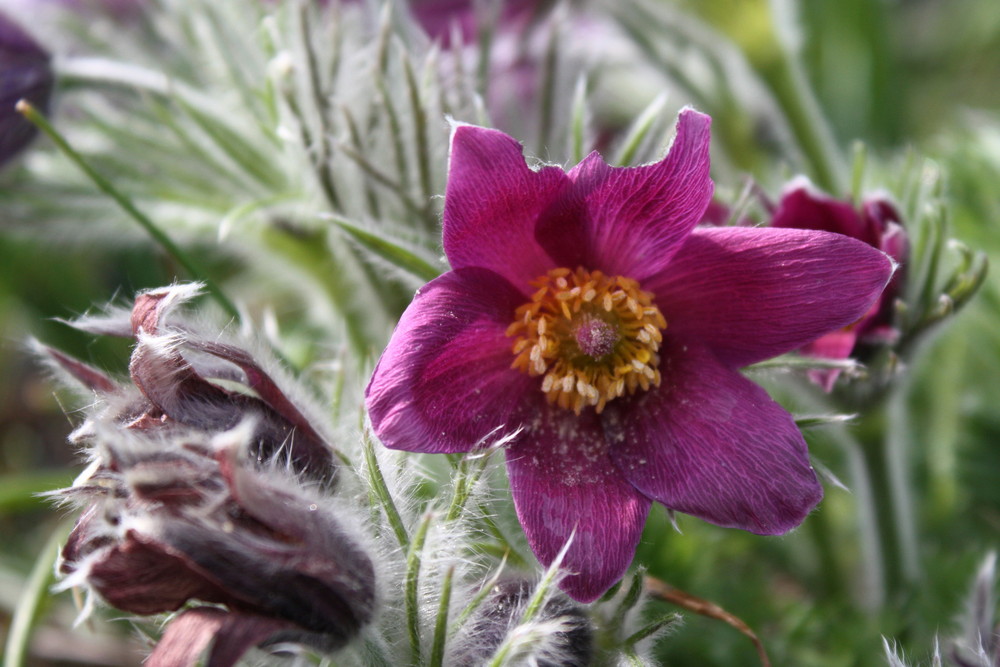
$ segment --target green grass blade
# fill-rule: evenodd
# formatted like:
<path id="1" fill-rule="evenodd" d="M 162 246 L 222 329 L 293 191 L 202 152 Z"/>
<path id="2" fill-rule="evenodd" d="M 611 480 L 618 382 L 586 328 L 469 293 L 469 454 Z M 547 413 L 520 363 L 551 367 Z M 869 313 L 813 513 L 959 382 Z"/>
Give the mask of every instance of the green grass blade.
<path id="1" fill-rule="evenodd" d="M 412 251 L 387 237 L 362 228 L 342 218 L 333 216 L 333 222 L 359 244 L 379 257 L 425 281 L 429 281 L 440 275 L 441 269 L 435 266 Z"/>
<path id="2" fill-rule="evenodd" d="M 19 600 L 12 618 L 4 653 L 4 667 L 21 667 L 26 664 L 31 636 L 41 616 L 42 607 L 48 596 L 49 587 L 54 577 L 54 565 L 58 557 L 61 545 L 69 533 L 73 523 L 68 521 L 59 526 L 52 532 L 29 575 L 25 588 Z"/>
<path id="3" fill-rule="evenodd" d="M 204 282 L 209 292 L 231 318 L 240 321 L 240 314 L 236 307 L 213 281 L 209 279 L 204 271 L 149 218 L 138 209 L 131 200 L 91 167 L 88 163 L 47 120 L 44 116 L 25 100 L 20 100 L 16 106 L 17 111 L 36 126 L 53 141 L 60 150 L 85 173 L 102 192 L 111 198 L 134 220 L 192 277 Z"/>

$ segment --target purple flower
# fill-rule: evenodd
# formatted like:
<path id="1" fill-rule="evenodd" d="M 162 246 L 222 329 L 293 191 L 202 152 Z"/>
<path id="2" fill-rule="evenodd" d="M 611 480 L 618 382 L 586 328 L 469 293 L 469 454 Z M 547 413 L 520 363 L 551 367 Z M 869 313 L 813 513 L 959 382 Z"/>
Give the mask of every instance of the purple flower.
<path id="1" fill-rule="evenodd" d="M 431 39 L 440 41 L 445 48 L 451 48 L 453 31 L 457 28 L 459 34 L 464 43 L 472 43 L 477 36 L 477 3 L 472 0 L 409 0 L 410 11 Z M 539 0 L 509 0 L 498 4 L 498 24 L 502 29 L 519 31 L 527 24 L 532 15 L 542 10 L 544 3 Z"/>
<path id="2" fill-rule="evenodd" d="M 867 312 L 857 320 L 838 330 L 827 334 L 801 348 L 802 354 L 824 359 L 840 360 L 858 356 L 863 357 L 867 346 L 894 342 L 900 334 L 894 326 L 895 301 L 901 294 L 905 279 L 905 267 L 909 252 L 908 238 L 897 210 L 887 199 L 878 195 L 865 200 L 858 210 L 853 204 L 830 197 L 814 190 L 808 183 L 800 180 L 789 185 L 772 216 L 771 227 L 785 229 L 806 229 L 832 232 L 855 238 L 883 251 L 900 265 L 882 294 Z M 838 369 L 812 371 L 809 376 L 827 391 L 831 390 L 839 374 Z"/>
<path id="3" fill-rule="evenodd" d="M 453 269 L 422 288 L 402 317 L 367 387 L 367 403 L 374 430 L 388 447 L 423 452 L 467 452 L 507 434 L 506 459 L 515 507 L 532 549 L 543 564 L 550 564 L 568 539 L 562 588 L 579 601 L 593 601 L 622 576 L 631 561 L 652 501 L 718 524 L 774 535 L 797 526 L 823 495 L 802 438 L 790 415 L 735 369 L 789 351 L 858 319 L 873 304 L 892 272 L 890 259 L 866 244 L 838 235 L 803 230 L 696 227 L 714 191 L 709 175 L 709 117 L 687 109 L 680 114 L 673 147 L 661 162 L 636 168 L 610 168 L 595 152 L 567 173 L 558 167 L 528 168 L 518 142 L 498 131 L 462 125 L 453 134 L 443 225 L 444 248 Z"/>
<path id="4" fill-rule="evenodd" d="M 26 99 L 43 111 L 47 110 L 54 84 L 54 76 L 50 66 L 50 55 L 13 21 L 0 11 L 0 167 L 5 164 L 21 152 L 36 135 L 35 127 L 16 111 L 15 106 L 19 100 Z"/>

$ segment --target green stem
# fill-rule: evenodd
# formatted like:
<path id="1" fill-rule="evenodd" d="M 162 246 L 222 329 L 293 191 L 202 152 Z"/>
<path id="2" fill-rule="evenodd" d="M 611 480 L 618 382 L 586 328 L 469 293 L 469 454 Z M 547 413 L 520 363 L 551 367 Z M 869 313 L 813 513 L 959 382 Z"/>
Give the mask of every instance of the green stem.
<path id="1" fill-rule="evenodd" d="M 859 606 L 866 611 L 875 612 L 884 605 L 886 598 L 885 557 L 884 540 L 881 530 L 883 524 L 877 520 L 880 494 L 876 493 L 871 471 L 864 449 L 845 424 L 832 424 L 828 431 L 829 435 L 843 451 L 847 466 L 851 491 L 854 503 L 859 546 L 857 583 L 854 587 Z M 818 550 L 829 549 L 830 538 L 819 536 L 814 531 L 814 537 Z M 817 527 L 817 531 L 829 531 L 829 522 Z"/>
<path id="2" fill-rule="evenodd" d="M 401 517 L 389 491 L 376 457 L 373 444 L 367 432 L 363 436 L 363 449 L 365 464 L 368 470 L 369 480 L 373 490 L 401 547 L 405 549 L 410 546 L 410 540 Z"/>
<path id="3" fill-rule="evenodd" d="M 419 606 L 419 578 L 422 560 L 422 552 L 425 544 L 433 514 L 428 512 L 415 533 L 407 555 L 404 595 L 407 620 L 407 630 L 410 642 L 412 658 L 412 663 L 415 667 L 421 663 L 421 638 Z"/>
<path id="4" fill-rule="evenodd" d="M 871 484 L 872 506 L 881 549 L 881 559 L 887 603 L 898 602 L 898 598 L 919 575 L 918 547 L 909 465 L 905 452 L 908 433 L 906 429 L 903 402 L 905 398 L 904 392 L 898 390 L 883 397 L 867 411 L 858 427 L 861 453 Z"/>
<path id="5" fill-rule="evenodd" d="M 845 195 L 849 186 L 845 175 L 846 169 L 843 158 L 839 151 L 832 131 L 828 124 L 798 59 L 798 49 L 789 29 L 783 30 L 777 23 L 791 21 L 790 17 L 781 15 L 791 12 L 791 6 L 778 0 L 771 0 L 772 22 L 777 37 L 779 56 L 777 62 L 764 73 L 782 106 L 799 144 L 812 168 L 812 174 L 819 186 L 835 196 Z"/>
<path id="6" fill-rule="evenodd" d="M 843 564 L 838 556 L 840 551 L 837 547 L 829 514 L 821 507 L 806 520 L 806 528 L 815 545 L 822 575 L 820 580 L 822 587 L 821 593 L 828 598 L 846 593 L 848 589 Z"/>
<path id="7" fill-rule="evenodd" d="M 4 653 L 4 667 L 21 667 L 25 664 L 32 634 L 41 615 L 42 606 L 48 597 L 48 590 L 54 576 L 54 566 L 60 550 L 60 546 L 68 534 L 73 524 L 67 521 L 52 532 L 29 575 L 24 592 L 20 597 L 11 622 Z"/>
<path id="8" fill-rule="evenodd" d="M 154 241 L 192 277 L 205 283 L 206 288 L 228 315 L 238 322 L 241 318 L 238 310 L 215 283 L 207 277 L 207 273 L 200 267 L 151 220 L 136 207 L 133 202 L 96 171 L 89 164 L 48 121 L 45 117 L 28 102 L 22 99 L 16 104 L 16 110 L 48 136 L 64 154 L 80 168 L 102 192 L 113 200 L 154 239 Z"/>
<path id="9" fill-rule="evenodd" d="M 872 482 L 875 518 L 877 528 L 880 539 L 886 592 L 890 599 L 901 587 L 903 580 L 900 564 L 901 558 L 901 545 L 894 521 L 896 513 L 893 507 L 893 497 L 891 491 L 889 463 L 887 459 L 887 452 L 882 438 L 875 438 L 862 443 L 862 454 Z"/>

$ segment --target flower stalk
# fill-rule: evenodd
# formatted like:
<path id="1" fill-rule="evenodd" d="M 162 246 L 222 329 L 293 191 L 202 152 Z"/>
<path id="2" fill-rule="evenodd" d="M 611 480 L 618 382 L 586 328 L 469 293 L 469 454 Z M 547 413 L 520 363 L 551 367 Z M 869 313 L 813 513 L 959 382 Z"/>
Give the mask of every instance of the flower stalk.
<path id="1" fill-rule="evenodd" d="M 770 0 L 772 28 L 777 39 L 778 57 L 770 76 L 770 82 L 812 170 L 818 184 L 827 191 L 840 196 L 848 193 L 849 184 L 846 178 L 846 166 L 830 127 L 804 72 L 798 54 L 800 40 L 796 32 L 799 26 L 793 25 L 797 18 L 793 3 L 788 0 Z"/>
<path id="2" fill-rule="evenodd" d="M 17 104 L 17 111 L 42 131 L 59 148 L 61 152 L 80 168 L 101 191 L 116 202 L 128 216 L 142 227 L 154 241 L 160 247 L 187 272 L 189 278 L 202 281 L 211 295 L 228 316 L 238 323 L 242 317 L 239 310 L 203 268 L 178 245 L 171 239 L 169 235 L 140 210 L 128 196 L 123 193 L 91 166 L 85 158 L 71 146 L 64 136 L 28 101 L 20 100 Z"/>

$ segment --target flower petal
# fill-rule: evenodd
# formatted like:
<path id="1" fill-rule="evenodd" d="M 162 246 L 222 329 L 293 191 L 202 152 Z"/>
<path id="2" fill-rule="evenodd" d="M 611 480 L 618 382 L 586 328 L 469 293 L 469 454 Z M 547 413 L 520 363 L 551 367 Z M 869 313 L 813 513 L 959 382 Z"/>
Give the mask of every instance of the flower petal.
<path id="1" fill-rule="evenodd" d="M 867 223 L 856 210 L 851 202 L 838 200 L 815 190 L 803 178 L 793 182 L 788 190 L 784 193 L 772 218 L 771 226 L 778 228 L 803 229 L 833 232 L 861 240 L 875 247 L 879 245 L 878 230 L 872 225 Z"/>
<path id="2" fill-rule="evenodd" d="M 189 561 L 155 538 L 130 529 L 121 542 L 109 548 L 92 562 L 87 576 L 94 587 L 109 604 L 123 610 L 144 615 L 176 610 L 192 598 L 208 602 L 230 603 L 237 600 L 225 590 L 192 569 Z"/>
<path id="3" fill-rule="evenodd" d="M 768 396 L 763 389 L 722 364 L 704 347 L 670 338 L 665 340 L 662 386 L 637 396 L 608 403 L 603 419 L 613 459 L 624 475 L 640 492 L 674 510 L 688 513 L 719 525 L 740 528 L 759 534 L 781 534 L 797 526 L 822 497 L 822 489 L 809 463 L 806 445 L 791 416 Z"/>
<path id="4" fill-rule="evenodd" d="M 453 269 L 476 266 L 490 269 L 506 278 L 521 290 L 529 290 L 527 283 L 554 267 L 552 260 L 535 240 L 535 227 L 539 215 L 570 184 L 567 175 L 559 167 L 546 167 L 534 172 L 526 164 L 520 144 L 509 136 L 496 130 L 464 125 L 456 128 L 453 135 L 443 218 L 443 246 Z"/>
<path id="5" fill-rule="evenodd" d="M 56 349 L 39 344 L 37 347 L 40 352 L 46 355 L 82 386 L 98 394 L 112 394 L 119 390 L 118 385 L 101 371 L 67 355 Z"/>
<path id="6" fill-rule="evenodd" d="M 856 327 L 849 326 L 825 335 L 800 349 L 802 355 L 823 359 L 842 360 L 850 357 L 858 336 Z M 832 369 L 809 369 L 808 374 L 809 378 L 827 392 L 832 391 L 834 385 L 842 370 L 833 367 Z"/>
<path id="7" fill-rule="evenodd" d="M 562 569 L 572 573 L 560 583 L 563 590 L 578 601 L 589 602 L 597 598 L 622 577 L 633 558 L 651 502 L 626 482 L 611 461 L 599 418 L 590 409 L 579 416 L 539 400 L 531 402 L 531 416 L 524 419 L 525 431 L 520 439 L 507 449 L 507 467 L 516 510 L 532 550 L 543 565 L 549 566 L 572 535 L 573 541 L 562 562 Z"/>
<path id="8" fill-rule="evenodd" d="M 610 275 L 624 275 L 640 281 L 662 270 L 702 216 L 711 199 L 713 187 L 709 174 L 710 117 L 687 108 L 678 117 L 675 139 L 667 155 L 658 163 L 637 167 L 610 167 L 595 152 L 568 173 L 574 184 L 559 204 L 548 211 L 539 224 L 538 240 L 562 266 L 599 269 Z M 570 234 L 583 236 L 576 243 Z"/>
<path id="9" fill-rule="evenodd" d="M 286 621 L 239 612 L 229 612 L 213 607 L 200 607 L 184 611 L 169 623 L 160 641 L 146 662 L 146 667 L 174 667 L 199 664 L 199 658 L 211 642 L 212 646 L 205 667 L 230 667 L 236 664 L 249 649 L 264 642 L 276 634 L 294 626 Z"/>
<path id="10" fill-rule="evenodd" d="M 891 276 L 893 268 L 891 260 L 879 251 L 859 241 L 836 234 L 816 231 L 730 227 L 696 229 L 666 270 L 642 286 L 656 294 L 656 302 L 668 322 L 668 332 L 687 340 L 698 340 L 707 345 L 724 364 L 739 367 L 797 349 L 824 334 L 851 324 L 866 314 Z"/>
<path id="11" fill-rule="evenodd" d="M 462 452 L 471 450 L 510 420 L 511 412 L 523 394 L 537 386 L 538 380 L 512 369 L 511 339 L 504 335 L 517 307 L 525 298 L 502 277 L 487 269 L 471 268 L 447 272 L 421 289 L 403 315 L 376 368 L 366 392 L 366 402 L 375 432 L 389 448 L 428 452 Z"/>

